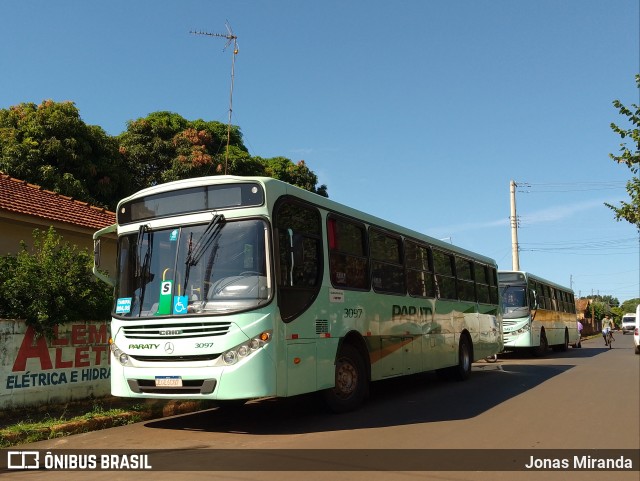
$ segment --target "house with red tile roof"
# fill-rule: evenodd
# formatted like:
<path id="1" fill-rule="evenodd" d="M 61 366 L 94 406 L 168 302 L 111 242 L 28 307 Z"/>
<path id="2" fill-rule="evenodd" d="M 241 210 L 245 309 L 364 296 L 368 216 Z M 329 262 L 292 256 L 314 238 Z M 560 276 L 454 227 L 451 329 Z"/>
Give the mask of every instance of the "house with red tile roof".
<path id="1" fill-rule="evenodd" d="M 584 331 L 582 332 L 585 334 L 590 334 L 595 332 L 595 322 L 593 318 L 592 303 L 591 299 L 581 298 L 575 300 L 577 317 L 579 321 L 583 324 Z"/>
<path id="2" fill-rule="evenodd" d="M 51 225 L 66 241 L 93 252 L 93 232 L 115 223 L 115 213 L 33 185 L 0 172 L 0 256 L 17 253 L 20 248 L 20 241 L 24 240 L 28 246 L 32 246 L 34 229 L 47 230 Z M 109 272 L 115 272 L 116 241 L 114 237 L 102 243 L 102 262 Z"/>

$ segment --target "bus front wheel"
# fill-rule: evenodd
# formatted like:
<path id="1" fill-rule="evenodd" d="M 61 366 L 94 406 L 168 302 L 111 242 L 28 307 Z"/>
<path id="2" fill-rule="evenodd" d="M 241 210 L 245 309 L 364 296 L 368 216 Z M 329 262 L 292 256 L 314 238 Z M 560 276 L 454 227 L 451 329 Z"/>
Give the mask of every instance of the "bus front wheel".
<path id="1" fill-rule="evenodd" d="M 340 413 L 354 410 L 362 404 L 366 396 L 367 390 L 367 377 L 363 359 L 358 350 L 351 345 L 347 344 L 342 346 L 336 359 L 335 368 L 335 386 L 325 391 L 324 392 L 325 401 L 331 410 L 336 413 Z"/>
<path id="2" fill-rule="evenodd" d="M 533 355 L 536 357 L 541 357 L 545 355 L 547 350 L 548 350 L 548 342 L 546 337 L 546 333 L 543 329 L 540 334 L 540 341 L 539 346 L 534 347 L 532 350 Z"/>

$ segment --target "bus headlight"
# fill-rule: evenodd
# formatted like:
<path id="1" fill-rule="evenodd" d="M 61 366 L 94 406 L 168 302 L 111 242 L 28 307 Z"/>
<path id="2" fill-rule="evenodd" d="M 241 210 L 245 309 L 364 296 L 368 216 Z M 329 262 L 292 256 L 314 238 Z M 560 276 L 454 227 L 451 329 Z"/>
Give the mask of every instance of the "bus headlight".
<path id="1" fill-rule="evenodd" d="M 265 331 L 259 335 L 223 353 L 220 357 L 217 363 L 219 365 L 232 365 L 236 363 L 240 360 L 249 356 L 266 345 L 271 339 L 271 331 Z"/>
<path id="2" fill-rule="evenodd" d="M 113 340 L 114 339 L 109 339 L 110 350 L 113 354 L 115 358 L 121 365 L 126 366 L 131 366 L 128 355 L 119 349 Z"/>
<path id="3" fill-rule="evenodd" d="M 224 362 L 229 365 L 235 364 L 235 362 L 237 362 L 238 355 L 237 355 L 236 351 L 232 350 L 231 351 L 227 351 L 222 357 Z"/>

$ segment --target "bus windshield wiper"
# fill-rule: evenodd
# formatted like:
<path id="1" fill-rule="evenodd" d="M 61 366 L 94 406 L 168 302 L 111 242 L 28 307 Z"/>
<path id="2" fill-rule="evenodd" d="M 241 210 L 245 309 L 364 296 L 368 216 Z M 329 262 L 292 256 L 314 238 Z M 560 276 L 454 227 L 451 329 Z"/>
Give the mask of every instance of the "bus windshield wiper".
<path id="1" fill-rule="evenodd" d="M 193 247 L 190 244 L 189 251 L 187 255 L 186 264 L 193 266 L 197 265 L 203 255 L 211 244 L 219 234 L 225 221 L 224 215 L 214 215 L 201 236 Z"/>
<path id="2" fill-rule="evenodd" d="M 139 302 L 139 311 L 138 316 L 141 316 L 146 288 L 146 286 L 151 280 L 150 266 L 153 249 L 153 233 L 148 225 L 145 224 L 140 226 L 138 233 L 138 255 L 137 270 L 136 274 L 138 279 L 138 288 L 140 289 Z M 145 233 L 147 236 L 147 243 L 146 250 L 143 257 L 142 249 Z M 142 263 L 139 261 L 142 257 Z"/>
<path id="3" fill-rule="evenodd" d="M 225 221 L 224 215 L 214 215 L 202 234 L 194 245 L 192 241 L 193 234 L 190 235 L 187 255 L 185 263 L 186 264 L 183 291 L 186 292 L 191 267 L 197 265 L 204 254 L 218 237 L 224 225 Z"/>

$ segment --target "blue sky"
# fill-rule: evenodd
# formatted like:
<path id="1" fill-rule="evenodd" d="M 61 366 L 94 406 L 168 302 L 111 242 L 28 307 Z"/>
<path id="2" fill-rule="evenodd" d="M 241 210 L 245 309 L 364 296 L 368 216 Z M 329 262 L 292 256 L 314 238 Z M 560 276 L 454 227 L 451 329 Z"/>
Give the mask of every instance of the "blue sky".
<path id="1" fill-rule="evenodd" d="M 227 121 L 232 52 L 222 39 L 189 34 L 192 29 L 224 34 L 227 20 L 238 37 L 232 122 L 240 126 L 251 155 L 305 160 L 334 200 L 496 259 L 501 269 L 511 269 L 509 181 L 519 183 L 517 195 L 521 268 L 571 287 L 579 294 L 612 294 L 621 301 L 640 296 L 639 235 L 627 222 L 616 222 L 604 203 L 627 199 L 624 184 L 632 174 L 607 156 L 618 151 L 621 140 L 610 128 L 611 121 L 627 126 L 611 103 L 617 98 L 627 105 L 640 102 L 633 75 L 640 72 L 639 0 L 363 0 L 314 2 L 297 0 L 132 0 L 86 1 L 4 0 L 0 3 L 0 108 L 47 99 L 74 101 L 85 123 L 98 125 L 114 136 L 126 129 L 126 122 L 164 109 L 191 119 Z"/>

